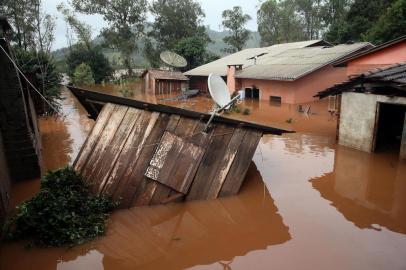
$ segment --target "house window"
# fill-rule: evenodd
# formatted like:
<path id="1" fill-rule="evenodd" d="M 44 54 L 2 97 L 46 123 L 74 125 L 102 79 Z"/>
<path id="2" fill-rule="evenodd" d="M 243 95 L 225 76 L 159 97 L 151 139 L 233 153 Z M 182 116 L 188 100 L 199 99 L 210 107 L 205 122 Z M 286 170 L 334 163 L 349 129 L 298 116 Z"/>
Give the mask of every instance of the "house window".
<path id="1" fill-rule="evenodd" d="M 270 102 L 273 104 L 281 104 L 282 102 L 282 98 L 279 96 L 270 96 Z"/>

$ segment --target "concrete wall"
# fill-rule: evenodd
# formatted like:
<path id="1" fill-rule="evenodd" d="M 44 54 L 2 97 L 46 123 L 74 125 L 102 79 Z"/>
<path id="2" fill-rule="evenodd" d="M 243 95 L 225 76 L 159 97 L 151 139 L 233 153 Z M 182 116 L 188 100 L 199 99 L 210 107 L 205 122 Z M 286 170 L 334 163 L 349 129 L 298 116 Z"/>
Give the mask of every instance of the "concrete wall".
<path id="1" fill-rule="evenodd" d="M 278 96 L 282 98 L 282 103 L 295 104 L 305 103 L 318 100 L 313 97 L 316 93 L 343 81 L 347 80 L 346 72 L 346 68 L 327 66 L 323 68 L 299 79 L 295 81 L 282 81 L 266 80 L 244 79 L 240 79 L 241 87 L 244 88 L 249 88 L 254 86 L 260 89 L 260 99 L 269 100 L 271 96 Z"/>
<path id="2" fill-rule="evenodd" d="M 359 150 L 367 152 L 371 152 L 372 150 L 373 143 L 378 102 L 397 104 L 402 104 L 406 105 L 406 98 L 402 97 L 396 97 L 390 98 L 386 96 L 369 94 L 347 92 L 342 94 L 341 109 L 339 131 L 339 144 Z"/>
<path id="3" fill-rule="evenodd" d="M 347 67 L 347 75 L 351 75 L 358 74 L 365 72 L 372 69 L 383 67 L 397 63 L 404 62 L 406 61 L 406 40 L 399 43 L 380 50 L 370 54 L 365 55 L 348 62 Z"/>

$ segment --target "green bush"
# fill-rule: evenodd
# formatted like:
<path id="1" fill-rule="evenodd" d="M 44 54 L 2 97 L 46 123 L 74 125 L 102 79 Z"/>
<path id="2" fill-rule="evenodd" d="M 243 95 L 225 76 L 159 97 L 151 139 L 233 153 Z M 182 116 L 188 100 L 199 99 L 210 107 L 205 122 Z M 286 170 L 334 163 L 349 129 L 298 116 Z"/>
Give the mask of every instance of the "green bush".
<path id="1" fill-rule="evenodd" d="M 82 63 L 76 67 L 74 73 L 73 72 L 72 82 L 73 84 L 78 86 L 83 85 L 90 85 L 95 83 L 93 76 L 92 70 L 91 70 L 90 66 L 84 63 Z"/>
<path id="2" fill-rule="evenodd" d="M 95 195 L 89 192 L 88 186 L 84 183 L 81 177 L 70 166 L 66 168 L 50 172 L 41 179 L 41 185 L 39 193 L 34 197 L 18 206 L 16 215 L 7 223 L 5 230 L 7 238 L 12 239 L 28 238 L 33 239 L 34 243 L 41 246 L 71 246 L 82 243 L 105 233 L 107 221 L 110 212 L 116 205 L 108 197 Z"/>

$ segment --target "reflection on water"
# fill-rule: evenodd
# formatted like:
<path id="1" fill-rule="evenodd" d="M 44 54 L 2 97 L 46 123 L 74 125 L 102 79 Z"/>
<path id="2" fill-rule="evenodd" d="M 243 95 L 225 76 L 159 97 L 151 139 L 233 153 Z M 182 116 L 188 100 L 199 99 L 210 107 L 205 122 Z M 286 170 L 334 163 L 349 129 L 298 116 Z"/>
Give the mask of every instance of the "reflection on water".
<path id="1" fill-rule="evenodd" d="M 332 205 L 359 228 L 370 228 L 379 229 L 381 225 L 395 232 L 406 233 L 406 168 L 405 164 L 399 161 L 399 157 L 394 153 L 381 153 L 372 155 L 343 147 L 338 147 L 335 154 L 334 171 L 322 177 L 312 180 L 313 187 L 317 189 L 324 198 L 332 202 Z"/>
<path id="2" fill-rule="evenodd" d="M 25 242 L 7 243 L 0 248 L 0 269 L 57 269 L 61 270 L 88 269 L 308 269 L 406 269 L 406 263 L 406 176 L 406 163 L 399 163 L 396 157 L 387 153 L 371 155 L 335 145 L 335 120 L 323 111 L 319 102 L 312 105 L 314 114 L 307 115 L 299 114 L 292 105 L 272 106 L 265 102 L 246 101 L 243 106 L 251 106 L 253 113 L 249 116 L 234 115 L 230 117 L 248 117 L 251 121 L 283 123 L 285 118 L 293 118 L 293 125 L 302 132 L 280 136 L 267 135 L 262 138 L 240 195 L 218 200 L 191 202 L 161 206 L 134 208 L 115 212 L 111 218 L 107 235 L 89 243 L 68 250 L 57 248 L 46 249 L 36 248 L 28 250 L 24 249 Z M 63 122 L 59 119 L 41 119 L 44 145 L 46 151 L 47 167 L 56 168 L 72 161 L 93 122 L 86 119 L 86 114 L 68 92 L 63 110 L 73 110 L 72 116 Z M 194 109 L 206 109 L 213 105 L 204 97 L 199 97 L 200 103 L 195 100 L 175 103 L 179 106 L 189 106 Z M 38 181 L 32 181 L 16 191 L 22 199 Z M 74 125 L 74 121 L 80 121 L 81 125 Z"/>

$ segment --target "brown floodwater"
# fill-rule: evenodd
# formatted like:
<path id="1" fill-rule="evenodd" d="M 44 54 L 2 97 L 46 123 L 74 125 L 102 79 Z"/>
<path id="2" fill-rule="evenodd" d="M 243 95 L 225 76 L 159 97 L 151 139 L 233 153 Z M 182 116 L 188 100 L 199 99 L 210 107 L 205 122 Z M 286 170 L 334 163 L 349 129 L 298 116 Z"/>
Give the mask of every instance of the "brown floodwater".
<path id="1" fill-rule="evenodd" d="M 39 248 L 25 249 L 26 242 L 6 242 L 0 248 L 0 269 L 56 269 L 60 270 L 87 269 L 302 269 L 406 269 L 406 163 L 400 161 L 395 153 L 384 153 L 368 154 L 336 145 L 335 136 L 336 119 L 323 111 L 323 103 L 313 103 L 310 115 L 299 114 L 295 107 L 287 105 L 273 106 L 266 102 L 245 101 L 241 106 L 253 108 L 250 116 L 233 114 L 229 117 L 239 117 L 252 121 L 290 127 L 300 132 L 281 136 L 268 135 L 263 137 L 255 154 L 242 189 L 239 195 L 217 200 L 181 203 L 116 211 L 112 214 L 106 236 L 80 246 L 69 249 L 57 248 Z M 41 119 L 40 125 L 43 138 L 45 164 L 50 169 L 58 168 L 72 162 L 94 122 L 86 118 L 86 113 L 71 94 L 66 90 L 63 110 L 67 117 Z M 38 180 L 22 183 L 13 189 L 13 200 L 17 202 L 32 195 L 37 190 Z M 178 106 L 202 111 L 210 109 L 212 105 L 206 97 L 175 103 Z M 138 98 L 155 102 L 163 102 L 140 93 Z M 285 123 L 290 117 L 293 123 Z"/>

